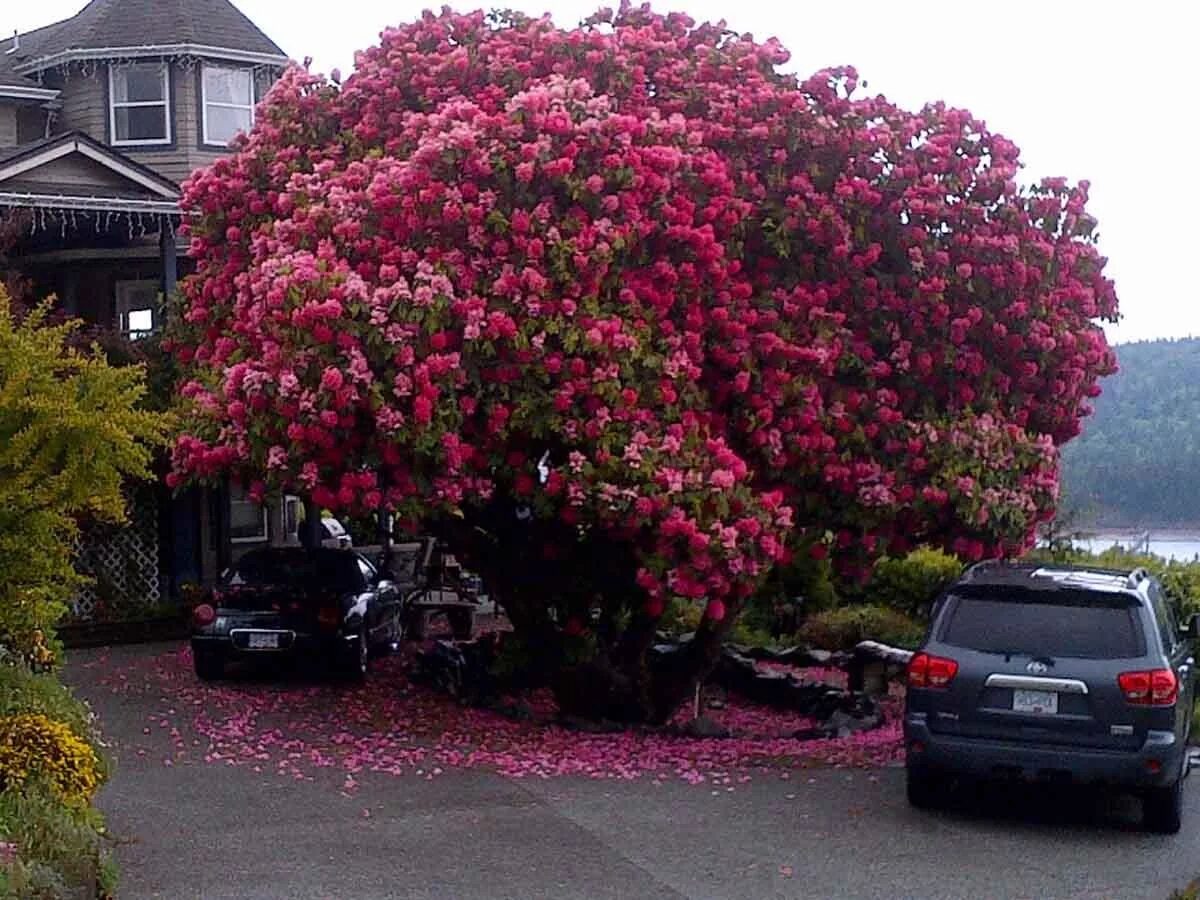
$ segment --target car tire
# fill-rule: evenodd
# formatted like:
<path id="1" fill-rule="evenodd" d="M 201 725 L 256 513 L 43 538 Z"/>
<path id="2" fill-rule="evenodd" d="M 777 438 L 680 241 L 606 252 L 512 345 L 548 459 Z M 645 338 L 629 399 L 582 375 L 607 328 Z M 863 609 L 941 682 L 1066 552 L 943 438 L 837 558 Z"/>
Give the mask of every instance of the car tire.
<path id="1" fill-rule="evenodd" d="M 415 641 L 421 641 L 424 639 L 427 625 L 427 614 L 421 610 L 413 610 L 408 617 L 408 624 L 407 631 L 409 638 Z"/>
<path id="2" fill-rule="evenodd" d="M 1160 834 L 1177 834 L 1181 827 L 1183 800 L 1183 781 L 1181 777 L 1175 784 L 1165 787 L 1148 789 L 1143 796 L 1143 823 L 1146 830 Z"/>
<path id="3" fill-rule="evenodd" d="M 219 680 L 224 676 L 224 660 L 217 654 L 209 651 L 193 650 L 193 657 L 195 674 L 200 681 L 211 682 Z"/>
<path id="4" fill-rule="evenodd" d="M 364 626 L 357 633 L 356 639 L 349 648 L 344 651 L 341 667 L 341 673 L 343 680 L 350 684 L 359 685 L 366 681 L 370 664 L 370 649 L 366 631 Z"/>
<path id="5" fill-rule="evenodd" d="M 450 624 L 453 638 L 457 641 L 469 641 L 474 633 L 474 612 L 470 610 L 454 610 L 449 612 L 447 617 Z"/>
<path id="6" fill-rule="evenodd" d="M 402 647 L 405 636 L 405 615 L 403 610 L 397 609 L 394 614 L 392 623 L 391 632 L 387 646 L 388 652 L 393 653 L 399 652 Z"/>
<path id="7" fill-rule="evenodd" d="M 940 778 L 928 772 L 920 771 L 909 768 L 906 772 L 906 794 L 909 805 L 917 809 L 929 809 L 937 807 L 941 802 L 943 795 L 943 788 Z"/>

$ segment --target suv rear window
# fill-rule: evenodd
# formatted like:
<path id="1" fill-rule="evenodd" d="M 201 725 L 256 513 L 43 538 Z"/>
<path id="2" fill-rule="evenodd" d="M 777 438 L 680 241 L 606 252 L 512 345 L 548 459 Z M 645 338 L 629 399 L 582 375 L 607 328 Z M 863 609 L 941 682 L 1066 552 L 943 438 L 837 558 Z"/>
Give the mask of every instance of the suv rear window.
<path id="1" fill-rule="evenodd" d="M 981 651 L 1055 658 L 1114 659 L 1140 657 L 1145 653 L 1145 645 L 1135 607 L 1127 595 L 1079 591 L 1027 591 L 992 588 L 988 593 L 954 594 L 938 638 L 948 645 Z"/>

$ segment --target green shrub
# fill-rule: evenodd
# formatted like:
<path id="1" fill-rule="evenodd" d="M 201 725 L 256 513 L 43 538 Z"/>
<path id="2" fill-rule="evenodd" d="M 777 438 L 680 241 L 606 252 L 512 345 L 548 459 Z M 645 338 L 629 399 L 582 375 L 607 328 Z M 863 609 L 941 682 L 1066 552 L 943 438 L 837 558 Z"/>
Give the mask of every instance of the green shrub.
<path id="1" fill-rule="evenodd" d="M 3 868 L 0 878 L 0 897 L 41 898 L 48 900 L 69 896 L 68 889 L 90 884 L 104 872 L 104 879 L 111 883 L 112 877 L 111 863 L 105 862 L 102 841 L 103 821 L 99 813 L 91 808 L 73 809 L 63 804 L 46 784 L 32 783 L 20 790 L 10 789 L 0 793 L 0 841 L 16 845 L 17 862 Z"/>
<path id="2" fill-rule="evenodd" d="M 867 605 L 846 607 L 819 613 L 809 618 L 801 628 L 800 636 L 808 645 L 830 650 L 849 650 L 862 640 L 875 640 L 897 647 L 914 648 L 924 639 L 925 627 L 919 621 L 897 610 L 881 606 Z"/>
<path id="3" fill-rule="evenodd" d="M 960 575 L 963 567 L 958 559 L 940 550 L 920 548 L 902 558 L 884 557 L 876 563 L 869 581 L 863 590 L 864 599 L 870 604 L 885 606 L 915 616 L 927 615 L 929 605 L 935 597 Z"/>
<path id="4" fill-rule="evenodd" d="M 1200 900 L 1200 880 L 1197 880 L 1181 890 L 1173 891 L 1168 900 Z"/>
<path id="5" fill-rule="evenodd" d="M 674 636 L 695 632 L 701 623 L 703 612 L 703 607 L 697 603 L 676 598 L 671 601 L 660 620 L 660 629 Z"/>

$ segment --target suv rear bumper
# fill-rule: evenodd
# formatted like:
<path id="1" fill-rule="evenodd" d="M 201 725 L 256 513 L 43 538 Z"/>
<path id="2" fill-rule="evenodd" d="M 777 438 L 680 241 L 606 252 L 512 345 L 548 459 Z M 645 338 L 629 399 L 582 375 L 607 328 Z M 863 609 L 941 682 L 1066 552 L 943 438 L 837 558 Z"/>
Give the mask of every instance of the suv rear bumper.
<path id="1" fill-rule="evenodd" d="M 904 724 L 907 764 L 911 770 L 933 773 L 939 772 L 982 778 L 1059 779 L 1082 783 L 1102 783 L 1132 787 L 1155 787 L 1171 785 L 1182 776 L 1186 749 L 1171 732 L 1151 731 L 1142 747 L 1131 751 L 1108 750 L 963 737 L 931 732 L 922 715 L 907 715 Z M 1158 772 L 1151 771 L 1155 762 L 1159 764 Z"/>

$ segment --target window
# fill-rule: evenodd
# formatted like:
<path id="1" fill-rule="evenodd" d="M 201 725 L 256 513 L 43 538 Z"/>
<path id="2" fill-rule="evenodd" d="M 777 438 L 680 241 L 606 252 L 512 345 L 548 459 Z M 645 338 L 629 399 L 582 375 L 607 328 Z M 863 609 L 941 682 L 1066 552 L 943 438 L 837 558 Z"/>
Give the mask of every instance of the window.
<path id="1" fill-rule="evenodd" d="M 166 63 L 133 63 L 126 66 L 109 66 L 110 128 L 112 143 L 119 146 L 169 144 L 171 140 L 170 113 L 168 96 L 169 88 L 169 73 Z"/>
<path id="2" fill-rule="evenodd" d="M 262 542 L 268 540 L 267 508 L 249 499 L 243 487 L 233 486 L 230 493 L 230 540 L 234 543 Z"/>
<path id="3" fill-rule="evenodd" d="M 1179 627 L 1168 602 L 1156 583 L 1151 582 L 1149 591 L 1149 595 L 1160 632 L 1164 652 L 1171 654 L 1176 648 L 1179 638 Z"/>
<path id="4" fill-rule="evenodd" d="M 253 123 L 255 87 L 251 69 L 225 68 L 205 65 L 202 72 L 203 144 L 224 147 L 240 132 L 248 131 Z"/>
<path id="5" fill-rule="evenodd" d="M 1145 647 L 1135 609 L 1124 594 L 1104 595 L 1083 591 L 1036 592 L 1013 590 L 1001 596 L 973 594 L 955 596 L 940 638 L 950 645 L 984 652 L 1054 658 L 1115 659 L 1138 657 L 1144 653 Z"/>
<path id="6" fill-rule="evenodd" d="M 116 307 L 119 331 L 129 339 L 136 340 L 152 334 L 157 327 L 160 286 L 157 281 L 149 280 L 120 281 L 115 284 Z"/>

